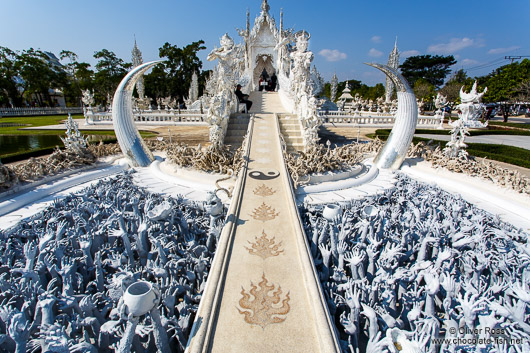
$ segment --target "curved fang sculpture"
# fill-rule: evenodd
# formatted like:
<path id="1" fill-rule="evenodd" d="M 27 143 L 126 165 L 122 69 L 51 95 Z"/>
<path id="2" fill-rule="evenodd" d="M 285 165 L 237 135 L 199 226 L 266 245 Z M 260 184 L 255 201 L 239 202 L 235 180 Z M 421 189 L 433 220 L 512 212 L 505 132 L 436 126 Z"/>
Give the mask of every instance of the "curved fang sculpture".
<path id="1" fill-rule="evenodd" d="M 366 63 L 366 64 L 378 69 L 385 73 L 394 83 L 396 87 L 398 102 L 398 107 L 396 112 L 394 125 L 387 141 L 374 160 L 374 164 L 378 167 L 384 169 L 398 169 L 405 158 L 414 134 L 418 117 L 418 112 L 416 98 L 405 78 L 397 71 L 387 66 L 374 63 Z"/>
<path id="2" fill-rule="evenodd" d="M 112 108 L 112 114 L 114 127 L 118 142 L 124 155 L 128 157 L 134 166 L 145 167 L 149 165 L 154 159 L 152 154 L 141 137 L 134 123 L 132 108 L 132 93 L 137 80 L 149 69 L 160 62 L 160 60 L 142 64 L 136 67 L 127 74 L 120 83 L 115 93 Z"/>

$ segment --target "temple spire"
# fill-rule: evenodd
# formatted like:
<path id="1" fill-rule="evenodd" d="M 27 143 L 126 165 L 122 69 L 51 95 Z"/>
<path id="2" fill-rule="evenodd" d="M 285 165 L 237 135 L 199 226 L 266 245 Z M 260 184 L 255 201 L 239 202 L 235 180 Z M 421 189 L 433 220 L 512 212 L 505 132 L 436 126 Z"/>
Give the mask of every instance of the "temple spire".
<path id="1" fill-rule="evenodd" d="M 268 4 L 267 0 L 263 0 L 261 6 L 262 13 L 263 12 L 268 14 L 270 7 Z"/>
<path id="2" fill-rule="evenodd" d="M 281 8 L 280 11 L 280 34 L 283 34 L 283 8 Z"/>
<path id="3" fill-rule="evenodd" d="M 247 11 L 246 15 L 247 13 L 246 26 L 246 30 L 247 34 L 250 33 L 250 13 L 248 8 L 247 7 Z"/>
<path id="4" fill-rule="evenodd" d="M 399 52 L 397 48 L 397 35 L 396 37 L 395 44 L 393 49 L 392 51 L 389 55 L 389 57 L 387 65 L 388 66 L 396 70 L 398 69 L 399 65 Z M 392 81 L 388 76 L 386 79 L 385 102 L 390 103 L 394 90 L 394 85 Z"/>
<path id="5" fill-rule="evenodd" d="M 137 43 L 135 35 L 134 36 L 134 46 L 132 50 L 132 61 L 133 67 L 136 67 L 144 63 L 143 62 L 142 54 L 137 45 Z M 143 99 L 145 93 L 144 88 L 143 77 L 140 77 L 136 83 L 137 92 L 140 99 Z"/>

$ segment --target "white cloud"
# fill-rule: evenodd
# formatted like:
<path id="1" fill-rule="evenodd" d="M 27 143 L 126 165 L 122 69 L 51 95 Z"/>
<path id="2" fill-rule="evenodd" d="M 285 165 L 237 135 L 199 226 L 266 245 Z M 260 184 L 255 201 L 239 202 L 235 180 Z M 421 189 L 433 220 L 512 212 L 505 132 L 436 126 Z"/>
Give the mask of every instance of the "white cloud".
<path id="1" fill-rule="evenodd" d="M 374 57 L 379 57 L 383 55 L 384 54 L 380 51 L 375 49 L 376 48 L 371 48 L 368 53 L 369 56 Z"/>
<path id="2" fill-rule="evenodd" d="M 318 54 L 322 56 L 327 60 L 325 61 L 333 62 L 343 60 L 347 58 L 347 55 L 335 49 L 331 50 L 332 49 L 322 49 Z"/>
<path id="3" fill-rule="evenodd" d="M 420 54 L 420 52 L 416 50 L 407 50 L 409 51 L 404 51 L 400 53 L 400 57 L 405 58 L 412 56 L 415 56 Z"/>
<path id="4" fill-rule="evenodd" d="M 467 66 L 470 65 L 475 65 L 480 63 L 476 60 L 470 59 L 464 59 L 460 61 L 460 64 Z"/>
<path id="5" fill-rule="evenodd" d="M 498 48 L 490 49 L 488 52 L 488 54 L 500 54 L 509 52 L 520 48 L 520 46 L 510 46 L 512 47 L 502 48 Z"/>
<path id="6" fill-rule="evenodd" d="M 483 46 L 480 40 L 476 40 L 469 38 L 465 37 L 463 38 L 451 38 L 448 43 L 443 43 L 430 45 L 428 48 L 428 52 L 438 53 L 439 54 L 452 54 L 463 49 L 470 47 L 476 47 Z"/>
<path id="7" fill-rule="evenodd" d="M 372 42 L 376 43 L 380 43 L 382 38 L 379 36 L 372 36 L 371 39 Z"/>

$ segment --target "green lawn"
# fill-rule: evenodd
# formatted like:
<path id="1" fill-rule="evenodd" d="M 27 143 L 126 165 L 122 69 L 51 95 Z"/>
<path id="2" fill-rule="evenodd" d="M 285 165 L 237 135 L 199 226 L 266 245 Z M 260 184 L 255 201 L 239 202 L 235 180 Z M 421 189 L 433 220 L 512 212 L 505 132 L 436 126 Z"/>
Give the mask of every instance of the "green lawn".
<path id="1" fill-rule="evenodd" d="M 61 121 L 65 120 L 69 117 L 66 115 L 54 115 L 52 116 L 45 116 L 23 117 L 4 117 L 0 118 L 0 129 L 0 134 L 6 135 L 35 134 L 56 134 L 48 132 L 51 130 L 21 130 L 21 128 L 30 127 L 34 127 L 51 125 L 55 125 L 61 123 Z M 24 124 L 28 126 L 1 127 L 1 126 L 5 123 Z M 81 119 L 85 117 L 80 114 L 71 116 L 75 119 Z M 49 131 L 46 133 L 42 132 L 44 131 Z"/>
<path id="2" fill-rule="evenodd" d="M 27 127 L 36 127 L 60 124 L 69 117 L 66 115 L 55 115 L 53 116 L 16 117 L 6 117 L 0 118 L 0 135 L 55 135 L 64 136 L 65 130 L 58 130 L 36 129 L 27 130 L 21 129 Z M 0 157 L 4 163 L 25 159 L 31 157 L 41 156 L 52 152 L 54 148 L 45 147 L 17 152 L 15 153 L 0 153 Z M 115 137 L 115 133 L 113 129 L 105 130 L 84 130 L 80 130 L 83 135 L 102 135 L 111 137 Z M 144 138 L 157 137 L 157 133 L 146 131 L 140 131 L 140 135 Z M 24 124 L 24 126 L 10 126 L 2 127 L 2 124 Z M 116 142 L 116 138 L 110 138 L 104 142 L 109 143 Z M 82 119 L 84 115 L 71 115 L 75 119 Z"/>
<path id="3" fill-rule="evenodd" d="M 491 121 L 490 120 L 489 125 L 502 126 L 517 128 L 522 129 L 530 130 L 530 124 L 514 123 L 506 122 L 508 123 L 503 122 Z"/>
<path id="4" fill-rule="evenodd" d="M 504 145 L 471 143 L 467 143 L 468 147 L 466 150 L 470 155 L 477 157 L 485 157 L 488 159 L 508 163 L 526 168 L 530 168 L 530 151 L 522 148 Z M 527 131 L 499 130 L 479 130 L 472 132 L 471 136 L 494 134 L 527 135 L 530 135 Z M 390 133 L 390 129 L 378 129 L 375 134 L 368 135 L 372 138 L 378 137 L 382 140 L 386 140 Z M 420 129 L 415 131 L 418 134 L 431 134 L 448 135 L 448 130 L 430 130 Z M 413 139 L 413 143 L 424 142 L 430 141 L 430 139 L 414 137 Z M 446 146 L 447 141 L 434 140 L 433 141 L 441 144 L 442 148 Z M 506 133 L 511 131 L 516 133 Z"/>

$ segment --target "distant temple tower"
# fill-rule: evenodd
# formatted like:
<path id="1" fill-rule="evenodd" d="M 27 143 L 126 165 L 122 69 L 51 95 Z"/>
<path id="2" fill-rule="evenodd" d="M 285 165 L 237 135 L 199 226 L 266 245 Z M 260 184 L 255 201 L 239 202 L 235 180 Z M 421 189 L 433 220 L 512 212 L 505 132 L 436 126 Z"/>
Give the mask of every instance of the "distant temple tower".
<path id="1" fill-rule="evenodd" d="M 390 54 L 389 57 L 387 66 L 388 66 L 396 70 L 398 69 L 399 65 L 399 53 L 397 47 L 397 36 L 396 39 L 394 48 Z M 386 83 L 385 102 L 390 103 L 394 92 L 394 84 L 391 79 L 387 76 L 386 79 Z"/>
<path id="2" fill-rule="evenodd" d="M 136 67 L 142 64 L 143 64 L 143 60 L 141 52 L 137 46 L 136 40 L 135 38 L 134 46 L 132 52 L 132 61 L 133 67 Z M 136 88 L 138 93 L 139 99 L 142 100 L 145 98 L 144 94 L 145 94 L 143 78 L 143 76 L 137 81 L 136 86 Z"/>

